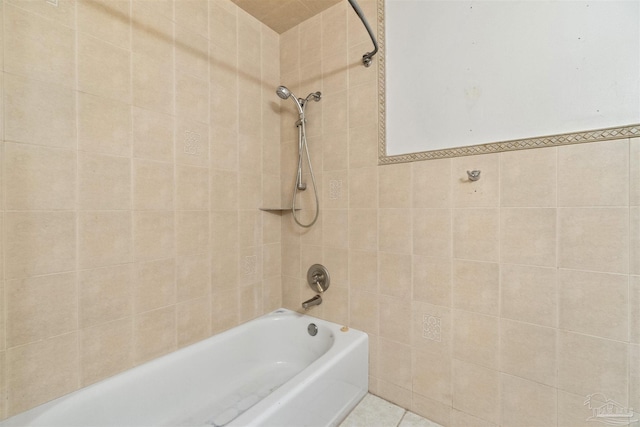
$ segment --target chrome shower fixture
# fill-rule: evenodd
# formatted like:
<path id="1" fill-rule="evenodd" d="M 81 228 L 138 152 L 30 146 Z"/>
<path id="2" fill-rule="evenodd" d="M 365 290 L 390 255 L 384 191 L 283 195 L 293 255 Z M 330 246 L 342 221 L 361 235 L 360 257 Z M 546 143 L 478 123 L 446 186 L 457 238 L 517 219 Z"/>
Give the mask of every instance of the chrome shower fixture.
<path id="1" fill-rule="evenodd" d="M 321 92 L 318 91 L 310 93 L 306 98 L 297 98 L 287 87 L 280 85 L 276 90 L 276 94 L 282 99 L 287 99 L 291 97 L 295 103 L 299 113 L 302 117 L 304 114 L 304 107 L 307 101 L 312 100 L 318 103 L 321 99 Z"/>
<path id="2" fill-rule="evenodd" d="M 297 98 L 286 86 L 277 86 L 276 93 L 280 98 L 284 100 L 292 98 L 297 108 L 299 115 L 299 120 L 295 123 L 298 130 L 298 164 L 292 198 L 292 212 L 293 218 L 297 224 L 305 228 L 311 227 L 317 221 L 319 214 L 319 201 L 317 188 L 309 154 L 306 135 L 306 129 L 305 108 L 308 101 L 312 100 L 316 102 L 320 101 L 322 96 L 320 91 L 309 93 L 306 98 Z M 303 158 L 305 154 L 312 183 L 316 209 L 314 217 L 310 223 L 305 224 L 298 219 L 296 211 L 296 198 L 299 191 L 305 191 L 307 186 L 303 179 Z"/>

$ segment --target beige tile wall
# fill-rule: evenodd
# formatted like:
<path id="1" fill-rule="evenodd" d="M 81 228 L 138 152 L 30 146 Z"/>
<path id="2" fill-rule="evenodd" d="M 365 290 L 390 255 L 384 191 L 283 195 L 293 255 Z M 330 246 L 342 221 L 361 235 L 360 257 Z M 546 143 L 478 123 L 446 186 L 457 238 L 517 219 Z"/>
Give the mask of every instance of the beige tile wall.
<path id="1" fill-rule="evenodd" d="M 282 305 L 280 215 L 260 212 L 261 203 L 280 204 L 280 106 L 273 91 L 279 81 L 279 36 L 227 0 L 102 0 L 0 0 L 3 45 L 1 185 L 2 237 L 0 341 L 0 419 L 9 416 L 206 337 Z"/>
<path id="2" fill-rule="evenodd" d="M 284 305 L 296 310 L 312 294 L 305 282 L 307 268 L 316 262 L 327 265 L 333 280 L 321 306 L 312 308 L 311 314 L 364 330 L 370 334 L 370 391 L 446 426 L 585 426 L 591 411 L 583 405 L 587 395 L 600 392 L 626 406 L 640 407 L 639 347 L 640 231 L 639 202 L 640 138 L 377 167 L 377 75 L 375 66 L 363 68 L 360 55 L 371 49 L 365 30 L 345 1 L 281 35 L 281 81 L 300 96 L 321 89 L 323 101 L 308 105 L 309 143 L 321 195 L 321 214 L 317 225 L 307 231 L 293 225 L 289 214 L 283 216 L 282 272 Z M 290 200 L 296 165 L 296 117 L 291 101 L 282 101 L 282 163 L 283 200 Z M 375 1 L 359 1 L 371 23 L 375 23 Z M 466 170 L 481 169 L 483 178 L 476 182 L 466 180 Z M 312 211 L 308 194 L 304 200 L 306 211 Z"/>

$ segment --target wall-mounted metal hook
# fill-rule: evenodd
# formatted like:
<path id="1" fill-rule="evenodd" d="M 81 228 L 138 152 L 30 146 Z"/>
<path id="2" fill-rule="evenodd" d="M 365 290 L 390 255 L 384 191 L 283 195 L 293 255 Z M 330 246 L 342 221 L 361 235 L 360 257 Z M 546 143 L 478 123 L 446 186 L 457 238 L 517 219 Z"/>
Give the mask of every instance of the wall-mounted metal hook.
<path id="1" fill-rule="evenodd" d="M 480 175 L 481 171 L 479 170 L 474 170 L 472 171 L 467 171 L 468 177 L 470 181 L 476 181 L 480 179 Z"/>

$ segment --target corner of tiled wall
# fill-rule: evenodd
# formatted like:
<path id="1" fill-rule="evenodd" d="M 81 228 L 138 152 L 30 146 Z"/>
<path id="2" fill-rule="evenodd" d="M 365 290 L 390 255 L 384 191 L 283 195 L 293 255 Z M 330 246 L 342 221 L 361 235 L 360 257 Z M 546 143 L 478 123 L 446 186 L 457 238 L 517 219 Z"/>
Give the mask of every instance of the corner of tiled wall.
<path id="1" fill-rule="evenodd" d="M 307 267 L 316 262 L 324 263 L 338 278 L 311 314 L 366 331 L 370 339 L 370 391 L 443 425 L 564 425 L 585 423 L 590 411 L 583 404 L 587 394 L 601 392 L 627 406 L 640 407 L 638 377 L 638 266 L 640 257 L 638 199 L 639 138 L 391 165 L 377 166 L 377 73 L 360 65 L 359 57 L 371 47 L 361 23 L 346 4 L 339 4 L 281 35 L 281 82 L 296 92 L 323 91 L 321 105 L 312 104 L 306 118 L 323 122 L 309 138 L 313 164 L 320 182 L 321 208 L 319 223 L 308 231 L 293 225 L 289 214 L 283 214 L 282 243 L 283 304 L 298 311 L 302 301 L 312 295 L 304 280 Z M 289 204 L 297 160 L 295 112 L 289 101 L 282 101 L 282 198 Z M 375 23 L 375 2 L 361 1 L 370 23 Z M 317 56 L 309 52 L 320 44 L 322 77 L 315 77 Z M 468 181 L 466 170 L 482 170 L 481 181 Z M 607 375 L 594 375 L 594 368 Z M 346 22 L 346 33 L 338 22 Z"/>
<path id="2" fill-rule="evenodd" d="M 227 0 L 168 1 L 1 0 L 2 18 L 2 199 L 2 283 L 1 388 L 3 397 L 0 418 L 12 415 L 233 326 L 280 306 L 280 217 L 258 211 L 264 201 L 280 201 L 280 129 L 277 103 L 270 92 L 279 79 L 279 36 Z"/>

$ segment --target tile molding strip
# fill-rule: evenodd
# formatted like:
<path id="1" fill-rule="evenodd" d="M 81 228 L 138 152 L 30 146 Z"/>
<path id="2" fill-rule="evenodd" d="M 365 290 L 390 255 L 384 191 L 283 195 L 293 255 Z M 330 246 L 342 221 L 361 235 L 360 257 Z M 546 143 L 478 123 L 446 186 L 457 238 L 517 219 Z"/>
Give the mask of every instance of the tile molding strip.
<path id="1" fill-rule="evenodd" d="M 385 55 L 384 0 L 377 0 L 378 42 L 379 46 L 378 59 L 378 159 L 379 165 L 466 156 L 538 148 L 594 142 L 636 137 L 640 137 L 640 124 L 635 124 L 624 126 L 545 136 L 482 144 L 469 146 L 419 152 L 388 156 L 386 152 L 386 109 L 385 84 L 386 80 Z"/>

